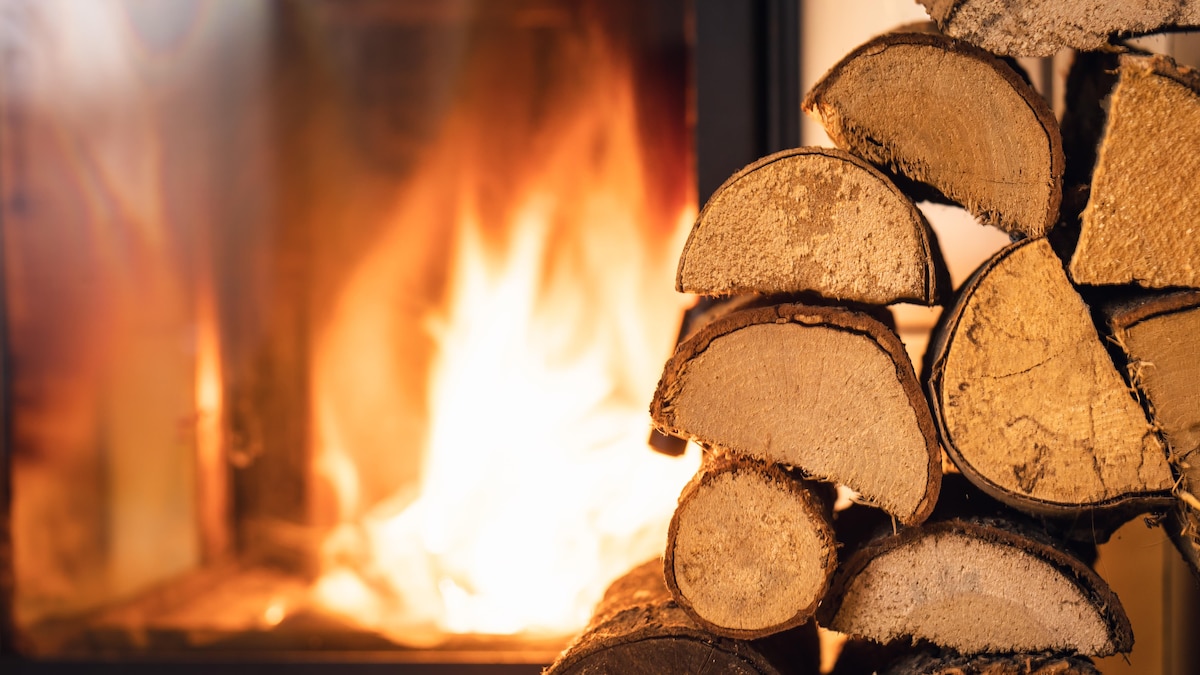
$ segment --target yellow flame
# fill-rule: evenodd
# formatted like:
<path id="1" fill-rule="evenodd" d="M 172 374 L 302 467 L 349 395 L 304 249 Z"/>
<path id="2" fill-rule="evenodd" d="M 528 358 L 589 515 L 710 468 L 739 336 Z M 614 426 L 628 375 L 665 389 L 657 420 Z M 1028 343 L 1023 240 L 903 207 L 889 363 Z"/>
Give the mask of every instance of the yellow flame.
<path id="1" fill-rule="evenodd" d="M 429 432 L 417 495 L 402 491 L 361 514 L 356 481 L 371 468 L 354 463 L 363 453 L 349 447 L 348 415 L 339 413 L 339 397 L 387 389 L 377 380 L 389 371 L 387 283 L 404 238 L 386 235 L 341 290 L 335 316 L 320 340 L 314 369 L 318 447 L 317 469 L 332 488 L 343 521 L 323 544 L 323 573 L 314 590 L 320 604 L 407 644 L 432 645 L 448 633 L 567 635 L 583 627 L 607 583 L 636 564 L 662 552 L 667 524 L 682 486 L 698 467 L 696 452 L 683 460 L 656 455 L 647 448 L 647 406 L 686 299 L 672 293 L 675 257 L 695 211 L 684 207 L 666 245 L 647 219 L 633 96 L 627 77 L 612 79 L 581 106 L 575 118 L 556 131 L 556 146 L 543 154 L 524 190 L 512 199 L 511 217 L 499 242 L 476 204 L 475 184 L 461 189 L 449 296 L 444 309 L 428 318 L 437 349 L 428 388 Z M 450 142 L 444 152 L 463 150 Z"/>

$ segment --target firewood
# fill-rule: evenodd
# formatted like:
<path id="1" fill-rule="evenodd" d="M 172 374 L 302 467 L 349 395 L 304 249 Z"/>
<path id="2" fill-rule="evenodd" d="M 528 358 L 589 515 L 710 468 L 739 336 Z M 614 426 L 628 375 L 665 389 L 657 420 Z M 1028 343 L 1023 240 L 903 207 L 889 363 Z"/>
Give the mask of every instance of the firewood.
<path id="1" fill-rule="evenodd" d="M 1131 379 L 1146 398 L 1154 420 L 1167 442 L 1170 461 L 1180 478 L 1176 487 L 1177 503 L 1172 510 L 1166 524 L 1172 539 L 1194 572 L 1200 575 L 1200 391 L 1197 387 L 1200 374 L 1200 292 L 1183 292 L 1147 298 L 1111 308 L 1109 321 L 1115 340 L 1128 356 Z"/>
<path id="2" fill-rule="evenodd" d="M 1086 305 L 1068 281 L 1061 262 L 1045 239 L 1035 239 L 1008 246 L 984 263 L 964 287 L 957 302 L 936 331 L 932 347 L 935 355 L 929 382 L 932 403 L 947 452 L 961 471 L 989 495 L 1018 508 L 1054 515 L 1077 513 L 1082 507 L 1147 508 L 1168 503 L 1172 479 L 1162 443 L 1105 350 Z"/>
<path id="3" fill-rule="evenodd" d="M 1067 76 L 1063 115 L 1060 124 L 1066 161 L 1064 177 L 1064 195 L 1061 210 L 1061 222 L 1054 232 L 1063 231 L 1062 224 L 1069 223 L 1077 240 L 1077 223 L 1087 201 L 1098 150 L 1107 120 L 1108 98 L 1116 83 L 1119 64 L 1119 54 L 1112 52 L 1082 52 L 1074 54 Z"/>
<path id="4" fill-rule="evenodd" d="M 719 635 L 747 639 L 764 637 L 808 622 L 828 589 L 838 560 L 828 505 L 777 466 L 743 458 L 721 456 L 711 460 L 684 489 L 669 527 L 664 567 L 666 583 L 681 607 L 702 627 Z"/>
<path id="5" fill-rule="evenodd" d="M 610 586 L 588 626 L 546 671 L 544 675 L 590 675 L 600 673 L 618 673 L 634 675 L 687 674 L 706 672 L 746 675 L 787 675 L 816 674 L 819 669 L 819 656 L 814 623 L 767 639 L 751 642 L 713 635 L 695 625 L 671 598 L 664 583 L 661 560 L 652 560 L 636 568 Z"/>
<path id="6" fill-rule="evenodd" d="M 765 157 L 738 171 L 713 194 L 698 217 L 681 255 L 676 281 L 677 291 L 703 294 L 816 292 L 826 297 L 881 305 L 901 301 L 933 305 L 950 285 L 932 229 L 915 205 L 879 170 L 842 150 L 811 147 L 788 150 Z"/>
<path id="7" fill-rule="evenodd" d="M 1022 236 L 1042 236 L 1054 225 L 1059 211 L 1064 160 L 1059 126 L 1045 101 L 1004 61 L 964 42 L 936 34 L 907 32 L 881 35 L 856 49 L 830 70 L 805 98 L 804 110 L 819 119 L 835 143 L 854 154 L 932 188 L 961 205 L 985 223 Z"/>
<path id="8" fill-rule="evenodd" d="M 797 467 L 813 478 L 849 485 L 866 499 L 906 524 L 920 523 L 934 507 L 940 481 L 940 453 L 931 415 L 902 343 L 890 329 L 865 314 L 834 307 L 788 304 L 737 311 L 717 319 L 679 346 L 666 365 L 650 408 L 654 424 L 665 432 L 763 460 Z"/>
<path id="9" fill-rule="evenodd" d="M 1118 81 L 1111 97 L 1107 126 L 1094 172 L 1089 199 L 1082 215 L 1082 232 L 1070 266 L 1071 278 L 1079 284 L 1113 284 L 1134 283 L 1146 287 L 1200 287 L 1200 232 L 1195 215 L 1200 208 L 1200 122 L 1200 72 L 1177 65 L 1165 56 L 1122 55 Z"/>
<path id="10" fill-rule="evenodd" d="M 963 656 L 950 653 L 931 653 L 922 651 L 898 660 L 882 671 L 882 675 L 1101 675 L 1089 658 L 1081 656 L 1053 654 L 1019 654 Z"/>
<path id="11" fill-rule="evenodd" d="M 1111 34 L 1143 34 L 1160 30 L 1200 25 L 1200 3 L 1195 0 L 1178 0 L 1174 2 L 1129 2 L 1125 0 L 1101 0 L 1065 2 L 1056 0 L 919 0 L 942 31 L 949 35 L 965 40 L 994 53 L 1015 56 L 1052 56 L 1064 46 L 1084 51 L 1100 50 L 1108 46 Z"/>
<path id="12" fill-rule="evenodd" d="M 852 554 L 838 573 L 830 595 L 817 614 L 823 625 L 837 631 L 883 643 L 901 639 L 923 640 L 964 654 L 1054 651 L 1099 656 L 1128 651 L 1132 646 L 1132 630 L 1118 599 L 1098 576 L 1079 561 L 1038 540 L 1010 530 L 996 522 L 983 523 L 954 520 L 923 525 L 877 539 Z"/>

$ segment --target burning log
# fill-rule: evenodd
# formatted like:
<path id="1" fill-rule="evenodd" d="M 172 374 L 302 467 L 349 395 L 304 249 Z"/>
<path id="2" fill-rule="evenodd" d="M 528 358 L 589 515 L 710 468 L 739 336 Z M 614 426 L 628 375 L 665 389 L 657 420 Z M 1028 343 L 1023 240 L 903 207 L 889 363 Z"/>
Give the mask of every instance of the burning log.
<path id="1" fill-rule="evenodd" d="M 664 567 L 667 586 L 681 606 L 699 625 L 719 635 L 748 639 L 764 637 L 808 622 L 828 588 L 836 568 L 836 545 L 828 513 L 830 508 L 800 482 L 778 467 L 751 460 L 720 456 L 710 461 L 684 490 L 669 528 Z"/>
<path id="2" fill-rule="evenodd" d="M 1107 125 L 1094 171 L 1090 197 L 1083 212 L 1080 238 L 1069 268 L 1073 281 L 1083 284 L 1110 284 L 1135 283 L 1152 289 L 1175 286 L 1200 287 L 1200 228 L 1195 226 L 1195 214 L 1200 208 L 1200 185 L 1195 180 L 1200 167 L 1200 72 L 1177 65 L 1165 56 L 1122 55 L 1118 80 L 1111 96 Z"/>
<path id="3" fill-rule="evenodd" d="M 884 174 L 865 162 L 837 149 L 799 148 L 766 156 L 735 173 L 713 194 L 696 221 L 681 255 L 676 283 L 677 291 L 707 294 L 816 292 L 830 298 L 884 305 L 902 300 L 933 305 L 945 292 L 950 283 L 932 229 L 914 205 Z"/>
<path id="4" fill-rule="evenodd" d="M 919 0 L 942 31 L 998 54 L 1017 56 L 1052 56 L 1064 46 L 1084 51 L 1101 50 L 1108 46 L 1112 34 L 1142 34 L 1161 30 L 1200 25 L 1200 3 L 1193 0 L 1157 3 L 1127 2 L 1120 0 L 1100 0 L 1081 6 L 1048 0 Z"/>
<path id="5" fill-rule="evenodd" d="M 934 507 L 940 482 L 940 456 L 932 418 L 903 345 L 890 329 L 863 313 L 839 308 L 792 304 L 736 311 L 717 319 L 680 345 L 665 367 L 651 406 L 653 421 L 663 431 L 744 455 L 800 468 L 806 475 L 851 486 L 867 500 L 907 524 L 920 523 Z"/>
<path id="6" fill-rule="evenodd" d="M 946 449 L 960 469 L 989 495 L 1024 510 L 1061 515 L 1093 507 L 1140 509 L 1167 504 L 1173 480 L 1162 444 L 1110 359 L 1092 323 L 1089 310 L 1066 277 L 1062 264 L 1045 239 L 1010 245 L 985 262 L 968 283 L 935 335 L 936 354 L 928 385 Z"/>
<path id="7" fill-rule="evenodd" d="M 1096 574 L 1081 562 L 1028 533 L 1016 532 L 1011 521 L 973 521 L 954 519 L 921 526 L 874 539 L 851 554 L 838 573 L 829 597 L 817 616 L 830 629 L 884 643 L 902 639 L 923 640 L 964 654 L 1056 652 L 1104 655 L 1128 651 L 1132 646 L 1132 630 L 1117 598 Z"/>
<path id="8" fill-rule="evenodd" d="M 545 675 L 584 675 L 589 673 L 678 674 L 709 672 L 742 675 L 781 675 L 818 673 L 819 665 L 815 626 L 811 624 L 762 640 L 752 642 L 716 636 L 698 627 L 671 598 L 664 583 L 662 561 L 653 560 L 636 568 L 610 586 L 587 628 L 546 671 Z"/>
<path id="9" fill-rule="evenodd" d="M 805 98 L 804 110 L 819 119 L 837 146 L 933 189 L 961 205 L 985 223 L 1022 236 L 1042 236 L 1054 225 L 1059 212 L 1064 159 L 1059 127 L 1047 104 L 1006 62 L 971 45 L 941 35 L 903 31 L 880 36 L 859 47 L 830 70 Z"/>
<path id="10" fill-rule="evenodd" d="M 1200 396 L 1196 388 L 1200 375 L 1200 293 L 1192 291 L 1144 298 L 1109 308 L 1109 322 L 1116 342 L 1128 356 L 1130 377 L 1135 386 L 1144 394 L 1156 425 L 1163 435 L 1169 448 L 1169 460 L 1180 477 L 1175 492 L 1178 498 L 1166 522 L 1168 531 L 1177 547 L 1194 572 L 1200 577 Z"/>

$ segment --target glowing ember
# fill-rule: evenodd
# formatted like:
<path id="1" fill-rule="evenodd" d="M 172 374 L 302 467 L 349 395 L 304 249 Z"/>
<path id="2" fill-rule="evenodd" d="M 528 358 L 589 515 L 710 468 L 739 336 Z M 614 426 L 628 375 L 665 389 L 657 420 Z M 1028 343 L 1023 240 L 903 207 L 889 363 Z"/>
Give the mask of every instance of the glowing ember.
<path id="1" fill-rule="evenodd" d="M 583 627 L 607 583 L 639 562 L 662 553 L 666 527 L 680 489 L 697 468 L 696 454 L 680 461 L 647 450 L 647 406 L 686 299 L 672 293 L 675 256 L 694 214 L 683 207 L 671 233 L 650 223 L 636 125 L 636 107 L 627 74 L 614 67 L 554 129 L 502 217 L 478 209 L 480 185 L 457 167 L 452 188 L 459 210 L 447 305 L 428 318 L 436 350 L 428 391 L 429 429 L 419 484 L 366 509 L 360 503 L 359 480 L 372 469 L 354 458 L 409 451 L 402 437 L 368 451 L 350 445 L 361 435 L 350 426 L 373 421 L 354 409 L 397 410 L 386 377 L 394 362 L 394 287 L 406 240 L 397 234 L 403 217 L 430 212 L 411 203 L 429 191 L 412 189 L 390 229 L 342 287 L 334 316 L 318 341 L 314 370 L 318 472 L 335 493 L 341 521 L 323 545 L 323 573 L 314 592 L 324 606 L 401 642 L 429 646 L 448 634 L 569 634 Z M 471 130 L 453 122 L 427 165 L 435 167 L 470 154 Z"/>

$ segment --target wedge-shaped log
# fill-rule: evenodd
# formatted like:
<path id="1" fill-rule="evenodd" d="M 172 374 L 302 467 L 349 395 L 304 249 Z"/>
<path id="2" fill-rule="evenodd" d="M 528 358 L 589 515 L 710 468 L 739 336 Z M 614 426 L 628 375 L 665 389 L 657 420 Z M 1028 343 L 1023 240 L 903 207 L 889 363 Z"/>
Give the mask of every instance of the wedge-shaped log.
<path id="1" fill-rule="evenodd" d="M 877 539 L 851 554 L 839 571 L 830 595 L 817 614 L 822 624 L 834 630 L 884 643 L 899 639 L 924 640 L 965 654 L 1055 651 L 1097 656 L 1130 651 L 1133 638 L 1130 625 L 1117 597 L 1097 575 L 1079 561 L 1038 540 L 991 524 L 954 520 L 928 524 Z"/>
<path id="2" fill-rule="evenodd" d="M 944 445 L 956 465 L 973 483 L 998 500 L 1035 513 L 1058 515 L 1085 507 L 1136 508 L 1168 504 L 1172 480 L 1164 447 L 1103 346 L 1085 304 L 1069 282 L 1060 261 L 1044 238 L 1010 245 L 985 262 L 963 288 L 955 305 L 935 332 L 930 390 Z"/>
<path id="3" fill-rule="evenodd" d="M 1111 35 L 1143 34 L 1162 29 L 1200 25 L 1200 3 L 1195 0 L 1177 0 L 1170 2 L 1132 2 L 1121 0 L 919 0 L 942 31 L 949 35 L 963 39 L 994 53 L 1013 56 L 1052 56 L 1061 48 L 1068 47 L 1083 51 L 1099 50 L 1108 45 Z"/>
<path id="4" fill-rule="evenodd" d="M 1109 320 L 1114 338 L 1128 356 L 1131 379 L 1148 401 L 1155 422 L 1168 444 L 1170 462 L 1180 477 L 1175 490 L 1178 500 L 1166 523 L 1169 534 L 1195 573 L 1200 576 L 1200 389 L 1197 385 L 1200 380 L 1200 292 L 1184 292 L 1148 298 L 1114 307 Z"/>
<path id="5" fill-rule="evenodd" d="M 892 330 L 865 314 L 833 307 L 786 304 L 733 312 L 716 320 L 681 344 L 666 365 L 651 406 L 653 422 L 661 431 L 763 460 L 798 467 L 811 477 L 849 485 L 869 501 L 908 525 L 923 521 L 934 507 L 940 483 L 940 454 L 931 415 L 903 346 Z"/>
<path id="6" fill-rule="evenodd" d="M 1094 173 L 1088 202 L 1083 212 L 1080 239 L 1070 264 L 1071 278 L 1079 284 L 1112 284 L 1135 283 L 1152 289 L 1175 286 L 1200 287 L 1200 182 L 1196 179 L 1200 172 L 1200 72 L 1174 64 L 1168 57 L 1124 55 L 1109 107 L 1108 121 Z"/>
<path id="7" fill-rule="evenodd" d="M 703 294 L 816 292 L 826 297 L 881 305 L 901 301 L 934 305 L 949 284 L 935 236 L 922 214 L 885 175 L 869 164 L 841 150 L 811 147 L 788 150 L 762 158 L 734 174 L 713 194 L 698 217 L 681 255 L 676 280 L 677 291 Z"/>
<path id="8" fill-rule="evenodd" d="M 971 45 L 941 35 L 922 33 L 890 33 L 876 38 L 856 49 L 830 70 L 809 93 L 803 104 L 805 111 L 819 119 L 837 146 L 913 180 L 929 185 L 979 218 L 1008 232 L 1028 236 L 1043 236 L 1056 222 L 1061 202 L 1064 161 L 1059 125 L 1044 100 L 1007 63 Z"/>
<path id="9" fill-rule="evenodd" d="M 1017 654 L 962 656 L 948 652 L 936 653 L 920 652 L 898 660 L 883 671 L 882 675 L 1100 675 L 1093 662 L 1086 657 L 1054 654 Z"/>
<path id="10" fill-rule="evenodd" d="M 818 672 L 819 654 L 814 623 L 769 639 L 752 642 L 719 637 L 699 628 L 673 601 L 664 584 L 662 560 L 654 560 L 641 565 L 613 583 L 606 593 L 587 628 L 558 658 L 544 675 L 592 675 L 602 673 L 618 673 L 634 675 L 689 674 L 707 672 L 740 675 L 806 675 Z"/>
<path id="11" fill-rule="evenodd" d="M 749 639 L 764 637 L 808 622 L 828 589 L 837 565 L 836 544 L 827 506 L 811 490 L 777 466 L 747 459 L 723 456 L 713 460 L 684 489 L 669 528 L 664 567 L 666 584 L 681 607 L 701 626 L 721 636 Z"/>

